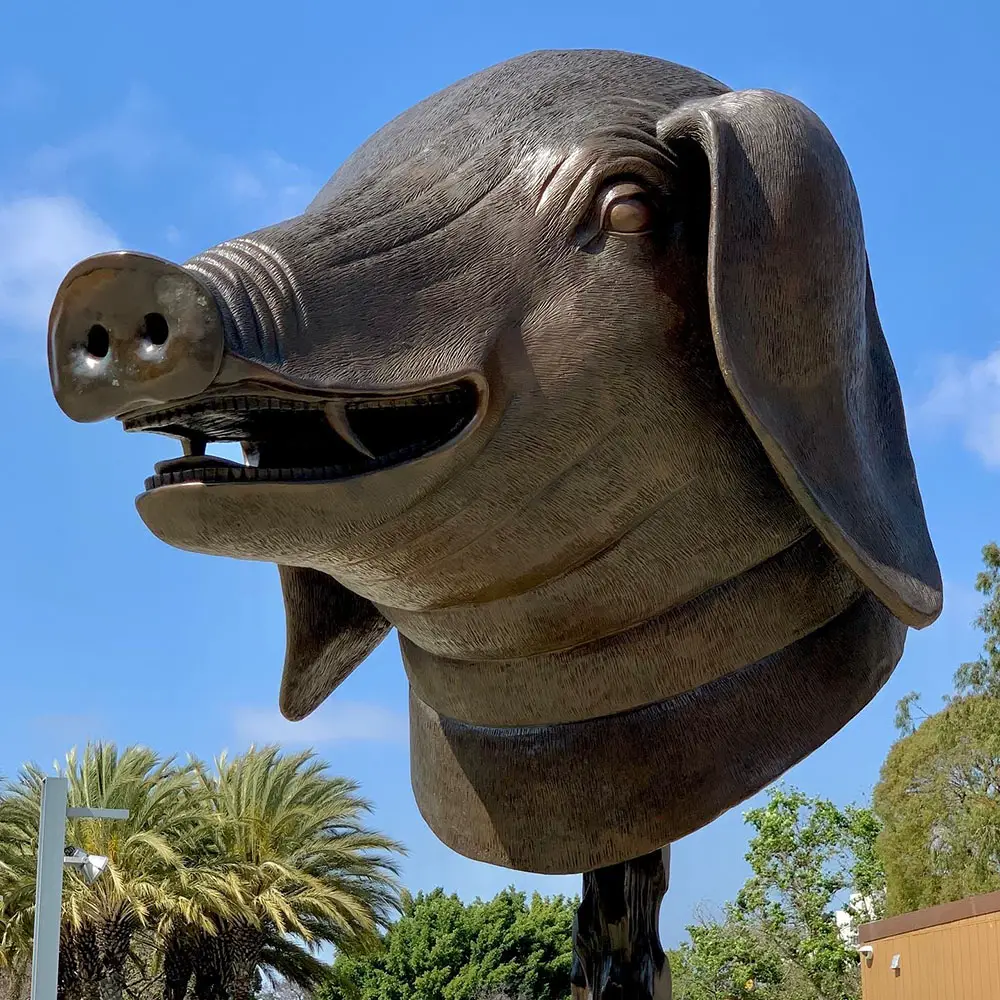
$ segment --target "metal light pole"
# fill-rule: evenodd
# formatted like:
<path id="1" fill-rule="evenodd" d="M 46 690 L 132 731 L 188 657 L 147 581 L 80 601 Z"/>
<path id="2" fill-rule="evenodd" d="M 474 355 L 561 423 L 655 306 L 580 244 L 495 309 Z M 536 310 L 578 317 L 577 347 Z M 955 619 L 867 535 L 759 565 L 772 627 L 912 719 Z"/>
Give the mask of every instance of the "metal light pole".
<path id="1" fill-rule="evenodd" d="M 63 868 L 66 860 L 65 830 L 67 818 L 88 818 L 118 820 L 128 818 L 128 810 L 106 810 L 83 807 L 68 808 L 68 779 L 64 777 L 47 777 L 43 779 L 38 848 L 31 988 L 31 1000 L 57 1000 Z"/>

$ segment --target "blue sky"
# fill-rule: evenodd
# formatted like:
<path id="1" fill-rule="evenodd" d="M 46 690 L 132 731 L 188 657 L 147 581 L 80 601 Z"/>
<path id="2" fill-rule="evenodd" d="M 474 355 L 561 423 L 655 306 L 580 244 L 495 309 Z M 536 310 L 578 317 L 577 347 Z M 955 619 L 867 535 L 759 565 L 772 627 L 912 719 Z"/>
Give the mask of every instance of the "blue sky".
<path id="1" fill-rule="evenodd" d="M 123 435 L 116 425 L 76 426 L 63 417 L 50 396 L 45 365 L 45 325 L 50 298 L 67 266 L 88 253 L 123 245 L 176 259 L 299 211 L 348 153 L 389 118 L 453 80 L 520 52 L 552 46 L 632 49 L 694 66 L 738 87 L 767 87 L 793 94 L 822 115 L 845 151 L 859 189 L 880 313 L 903 385 L 918 473 L 946 584 L 946 611 L 931 630 L 910 634 L 906 655 L 889 685 L 860 717 L 788 776 L 803 789 L 845 802 L 868 795 L 890 741 L 895 700 L 914 688 L 933 706 L 948 688 L 954 667 L 977 652 L 975 575 L 982 543 L 1000 535 L 1000 323 L 995 75 L 1000 22 L 987 0 L 931 5 L 840 0 L 835 4 L 729 2 L 712 4 L 555 2 L 494 5 L 376 2 L 358 5 L 220 0 L 209 5 L 81 3 L 5 4 L 0 82 L 0 419 L 6 463 L 0 493 L 4 545 L 0 576 L 0 651 L 6 708 L 0 728 L 0 772 L 11 774 L 25 758 L 47 763 L 88 738 L 147 743 L 166 753 L 210 755 L 267 740 L 315 745 L 337 770 L 358 778 L 377 807 L 374 822 L 410 845 L 405 879 L 413 889 L 442 885 L 470 898 L 511 884 L 544 891 L 575 892 L 577 880 L 519 875 L 466 861 L 437 843 L 416 813 L 409 787 L 404 677 L 393 637 L 313 717 L 296 727 L 281 721 L 275 708 L 285 634 L 276 569 L 181 553 L 158 543 L 141 525 L 132 503 L 154 461 L 170 456 L 161 439 Z M 745 878 L 746 833 L 739 808 L 677 845 L 663 920 L 664 941 L 675 943 L 701 903 L 721 904 Z"/>

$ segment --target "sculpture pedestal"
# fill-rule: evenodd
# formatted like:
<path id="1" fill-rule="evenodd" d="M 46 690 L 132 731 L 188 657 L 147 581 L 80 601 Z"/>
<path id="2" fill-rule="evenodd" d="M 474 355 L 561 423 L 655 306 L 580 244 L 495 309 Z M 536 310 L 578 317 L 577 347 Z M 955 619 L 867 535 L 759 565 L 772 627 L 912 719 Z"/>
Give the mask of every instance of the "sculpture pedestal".
<path id="1" fill-rule="evenodd" d="M 660 943 L 658 928 L 659 909 L 669 882 L 669 846 L 633 860 L 588 872 L 583 875 L 583 895 L 573 926 L 574 953 L 571 979 L 573 1000 L 671 1000 L 671 985 L 669 965 Z"/>

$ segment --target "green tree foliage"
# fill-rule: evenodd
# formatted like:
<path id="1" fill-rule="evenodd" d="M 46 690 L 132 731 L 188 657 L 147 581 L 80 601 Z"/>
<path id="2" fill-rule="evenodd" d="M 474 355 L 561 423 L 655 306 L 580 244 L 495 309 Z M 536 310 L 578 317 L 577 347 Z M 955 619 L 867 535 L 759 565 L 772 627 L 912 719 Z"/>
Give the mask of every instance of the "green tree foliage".
<path id="1" fill-rule="evenodd" d="M 688 928 L 689 940 L 669 954 L 673 986 L 672 1000 L 727 1000 L 738 997 L 754 998 L 758 1000 L 789 1000 L 784 961 L 765 929 L 751 920 L 733 913 L 729 907 L 722 921 L 707 920 L 700 924 Z"/>
<path id="2" fill-rule="evenodd" d="M 977 575 L 976 590 L 987 598 L 973 624 L 985 634 L 983 652 L 976 660 L 964 663 L 957 669 L 954 680 L 956 692 L 959 696 L 970 694 L 988 695 L 995 698 L 1000 697 L 1000 588 L 1000 547 L 994 542 L 990 542 L 982 549 L 982 557 L 985 568 Z"/>
<path id="3" fill-rule="evenodd" d="M 378 952 L 365 958 L 337 957 L 329 982 L 316 993 L 316 1000 L 483 1000 L 491 995 L 530 1000 L 564 1000 L 569 996 L 572 958 L 571 929 L 577 902 L 560 896 L 546 898 L 537 894 L 528 902 L 525 895 L 509 888 L 491 900 L 466 904 L 440 889 L 405 899 L 403 916 L 389 930 Z"/>
<path id="4" fill-rule="evenodd" d="M 879 841 L 879 852 L 885 860 L 888 912 L 895 914 L 1000 889 L 1000 706 L 1000 699 L 986 694 L 959 696 L 895 743 L 884 762 L 872 801 L 884 825 Z"/>
<path id="5" fill-rule="evenodd" d="M 90 746 L 82 756 L 70 752 L 63 772 L 68 779 L 70 805 L 129 809 L 128 821 L 73 819 L 67 823 L 67 840 L 90 853 L 108 856 L 109 866 L 103 877 L 90 887 L 75 870 L 65 874 L 62 956 L 60 966 L 61 992 L 69 1000 L 99 995 L 104 1000 L 123 998 L 132 944 L 138 932 L 154 924 L 159 914 L 175 904 L 172 892 L 183 861 L 177 849 L 198 820 L 195 804 L 183 793 L 188 774 L 144 747 L 129 747 L 120 754 L 113 744 Z M 7 965 L 22 968 L 29 958 L 34 909 L 35 863 L 43 774 L 37 766 L 27 764 L 0 803 L 0 826 L 3 830 L 0 919 Z"/>
<path id="6" fill-rule="evenodd" d="M 847 903 L 851 889 L 865 897 L 866 909 L 880 910 L 884 877 L 874 848 L 880 824 L 869 810 L 856 807 L 841 809 L 828 800 L 808 797 L 799 790 L 779 787 L 770 791 L 767 805 L 747 812 L 746 819 L 755 832 L 747 855 L 753 874 L 738 895 L 734 910 L 765 930 L 786 961 L 814 988 L 816 996 L 835 1000 L 858 995 L 858 954 L 846 946 L 834 916 L 838 903 Z"/>
<path id="7" fill-rule="evenodd" d="M 372 949 L 399 906 L 396 860 L 403 846 L 361 825 L 360 817 L 371 809 L 353 781 L 328 775 L 326 767 L 311 751 L 282 757 L 277 747 L 266 747 L 230 760 L 219 756 L 214 771 L 199 762 L 194 765 L 196 796 L 206 807 L 197 840 L 190 845 L 189 860 L 194 871 L 188 898 L 209 916 L 206 927 L 171 916 L 163 930 L 165 975 L 172 1000 L 182 1000 L 192 978 L 197 997 L 249 1000 L 261 986 L 261 973 L 282 976 L 312 987 L 326 971 L 297 941 L 309 947 L 327 943 L 349 951 Z"/>
<path id="8" fill-rule="evenodd" d="M 272 746 L 231 759 L 219 758 L 213 771 L 196 760 L 182 767 L 143 748 L 96 744 L 66 758 L 71 805 L 129 809 L 128 821 L 70 820 L 66 840 L 90 853 L 108 856 L 108 869 L 90 886 L 74 870 L 65 873 L 59 992 L 61 1000 L 247 1000 L 257 994 L 271 975 L 304 986 L 317 985 L 328 971 L 311 950 L 324 942 L 348 951 L 374 947 L 399 905 L 395 857 L 403 848 L 360 822 L 369 807 L 352 781 L 330 775 L 312 753 L 283 756 Z M 43 771 L 30 764 L 0 797 L 0 985 L 10 997 L 21 996 L 30 956 L 34 914 L 35 857 Z"/>
<path id="9" fill-rule="evenodd" d="M 914 721 L 920 695 L 912 691 L 897 706 L 897 726 L 901 735 L 886 757 L 873 798 L 873 807 L 883 824 L 877 850 L 885 860 L 888 913 L 895 914 L 1000 889 L 1000 810 L 996 809 L 1000 790 L 1000 547 L 991 542 L 982 549 L 984 568 L 977 576 L 976 588 L 986 599 L 974 623 L 984 634 L 983 652 L 977 659 L 962 664 L 954 675 L 954 691 L 941 711 Z"/>
<path id="10" fill-rule="evenodd" d="M 851 908 L 850 896 L 858 896 L 858 919 L 880 915 L 884 876 L 875 846 L 881 825 L 870 810 L 857 807 L 839 808 L 827 800 L 810 797 L 793 788 L 771 788 L 766 805 L 747 812 L 745 819 L 754 832 L 746 856 L 753 873 L 722 918 L 689 928 L 690 940 L 671 955 L 675 1000 L 730 1000 L 737 997 L 790 1000 L 853 1000 L 859 996 L 860 983 L 857 953 L 845 944 L 836 925 L 835 910 Z"/>
<path id="11" fill-rule="evenodd" d="M 977 659 L 960 664 L 954 675 L 954 694 L 945 697 L 945 703 L 972 695 L 981 695 L 1000 699 L 1000 547 L 993 541 L 982 548 L 983 570 L 978 573 L 975 587 L 986 599 L 972 624 L 984 634 L 983 651 Z M 924 720 L 930 717 L 919 708 L 920 693 L 912 690 L 897 703 L 895 725 L 901 736 L 909 736 L 917 729 L 913 717 L 915 709 Z"/>

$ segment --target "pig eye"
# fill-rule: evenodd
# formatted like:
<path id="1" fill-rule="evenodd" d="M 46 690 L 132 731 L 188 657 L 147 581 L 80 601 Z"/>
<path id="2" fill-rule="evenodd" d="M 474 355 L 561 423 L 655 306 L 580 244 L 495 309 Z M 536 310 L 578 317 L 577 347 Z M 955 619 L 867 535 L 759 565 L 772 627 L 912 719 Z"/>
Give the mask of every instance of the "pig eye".
<path id="1" fill-rule="evenodd" d="M 631 181 L 622 181 L 607 186 L 599 195 L 600 225 L 605 233 L 633 236 L 646 234 L 652 229 L 654 214 L 648 192 L 640 185 Z"/>

